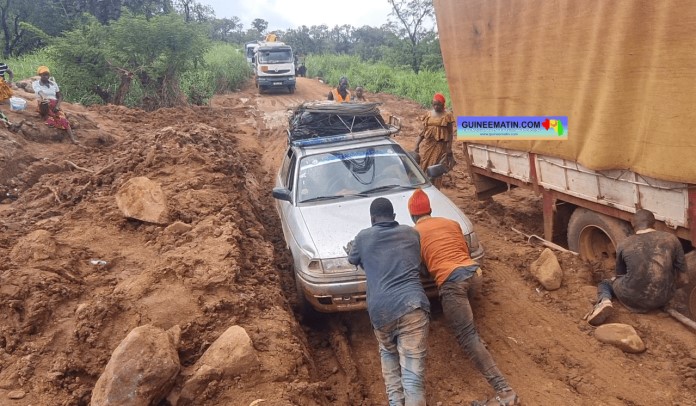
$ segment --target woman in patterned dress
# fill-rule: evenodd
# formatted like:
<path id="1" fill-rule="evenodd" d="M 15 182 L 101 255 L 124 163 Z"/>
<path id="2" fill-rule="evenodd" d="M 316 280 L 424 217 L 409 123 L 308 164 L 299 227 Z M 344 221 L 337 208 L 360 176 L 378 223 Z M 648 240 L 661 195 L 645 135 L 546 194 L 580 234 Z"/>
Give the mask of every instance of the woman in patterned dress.
<path id="1" fill-rule="evenodd" d="M 424 171 L 430 166 L 437 164 L 444 164 L 450 171 L 454 165 L 454 162 L 452 149 L 455 119 L 453 113 L 445 110 L 445 97 L 440 93 L 436 93 L 433 98 L 432 105 L 432 110 L 427 113 L 422 119 L 423 123 L 423 128 L 417 140 L 415 150 L 420 156 L 420 166 Z M 433 181 L 434 185 L 439 188 L 442 186 L 442 176 Z"/>

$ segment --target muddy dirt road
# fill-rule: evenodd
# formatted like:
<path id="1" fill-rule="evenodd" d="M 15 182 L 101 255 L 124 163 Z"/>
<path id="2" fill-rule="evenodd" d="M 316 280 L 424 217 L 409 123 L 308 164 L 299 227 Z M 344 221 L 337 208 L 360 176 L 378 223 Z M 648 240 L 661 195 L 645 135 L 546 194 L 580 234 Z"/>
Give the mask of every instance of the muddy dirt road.
<path id="1" fill-rule="evenodd" d="M 270 192 L 286 143 L 285 127 L 288 109 L 302 101 L 325 98 L 330 88 L 316 80 L 299 78 L 297 92 L 259 95 L 251 85 L 239 92 L 214 98 L 212 106 L 162 110 L 150 113 L 113 106 L 93 107 L 65 106 L 83 146 L 74 146 L 42 126 L 32 111 L 8 112 L 7 106 L 0 107 L 12 121 L 28 120 L 21 135 L 0 129 L 0 331 L 0 405 L 84 405 L 113 350 L 133 327 L 150 323 L 165 329 L 179 324 L 183 332 L 179 355 L 183 365 L 191 365 L 226 328 L 235 323 L 245 328 L 259 353 L 260 367 L 231 381 L 211 382 L 197 403 L 203 405 L 259 405 L 386 405 L 377 347 L 366 312 L 326 315 L 311 324 L 301 322 L 292 310 L 296 300 L 290 266 Z M 485 202 L 477 202 L 462 164 L 446 179 L 444 191 L 472 220 L 487 251 L 483 267 L 486 279 L 482 293 L 473 304 L 478 328 L 498 364 L 526 405 L 696 405 L 696 336 L 662 313 L 633 315 L 618 306 L 615 321 L 633 325 L 649 349 L 643 354 L 626 354 L 593 338 L 593 329 L 581 320 L 595 296 L 594 285 L 606 271 L 568 256 L 558 257 L 565 272 L 563 288 L 546 293 L 529 274 L 529 265 L 542 250 L 527 245 L 510 227 L 541 235 L 541 206 L 535 195 L 515 190 Z M 427 390 L 429 405 L 463 405 L 493 393 L 462 353 L 436 305 L 433 313 L 427 370 Z M 185 233 L 173 233 L 164 227 L 123 219 L 113 195 L 130 177 L 145 176 L 161 184 L 168 198 L 169 220 L 191 225 Z M 384 102 L 383 111 L 404 117 L 404 130 L 396 138 L 409 148 L 415 143 L 417 116 L 423 113 L 419 105 L 387 95 L 368 95 L 368 99 Z M 91 265 L 90 258 L 108 261 L 106 266 Z M 24 397 L 11 401 L 7 395 L 21 391 Z"/>

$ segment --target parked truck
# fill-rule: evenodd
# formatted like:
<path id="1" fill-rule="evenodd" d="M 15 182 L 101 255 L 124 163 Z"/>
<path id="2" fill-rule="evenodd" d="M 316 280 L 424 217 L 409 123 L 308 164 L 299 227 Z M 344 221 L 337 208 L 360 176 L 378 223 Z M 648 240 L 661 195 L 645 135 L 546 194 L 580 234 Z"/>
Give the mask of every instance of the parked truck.
<path id="1" fill-rule="evenodd" d="M 564 141 L 479 141 L 463 143 L 468 167 L 478 198 L 486 198 L 516 187 L 529 188 L 541 196 L 545 239 L 566 244 L 587 260 L 614 262 L 617 244 L 631 233 L 630 218 L 640 207 L 654 212 L 659 229 L 674 233 L 682 242 L 686 252 L 693 251 L 696 240 L 696 137 L 690 132 L 696 120 L 696 54 L 692 46 L 696 33 L 696 10 L 688 0 L 661 2 L 636 1 L 626 2 L 546 0 L 434 0 L 440 43 L 454 111 L 457 116 L 568 116 L 568 139 Z M 688 254 L 690 284 L 680 292 L 682 310 L 692 318 L 696 318 L 696 251 Z"/>
<path id="2" fill-rule="evenodd" d="M 255 82 L 260 94 L 271 89 L 287 89 L 290 93 L 294 93 L 296 86 L 295 58 L 291 47 L 283 42 L 278 41 L 275 35 L 269 34 L 264 41 L 259 42 L 254 49 L 254 54 L 252 59 L 254 66 Z"/>

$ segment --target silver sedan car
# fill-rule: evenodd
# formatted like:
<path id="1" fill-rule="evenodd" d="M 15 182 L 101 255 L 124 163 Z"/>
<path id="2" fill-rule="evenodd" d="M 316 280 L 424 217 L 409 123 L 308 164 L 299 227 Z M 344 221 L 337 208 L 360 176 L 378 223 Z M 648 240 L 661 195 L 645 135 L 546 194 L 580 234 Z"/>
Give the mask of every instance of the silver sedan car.
<path id="1" fill-rule="evenodd" d="M 282 163 L 273 192 L 287 245 L 292 254 L 296 286 L 302 311 L 337 312 L 366 309 L 366 280 L 363 270 L 349 263 L 344 247 L 360 230 L 370 226 L 369 206 L 376 197 L 386 197 L 394 206 L 397 221 L 401 224 L 413 225 L 407 207 L 408 200 L 416 188 L 421 188 L 429 195 L 433 215 L 453 219 L 460 224 L 473 258 L 483 257 L 483 249 L 476 236 L 471 222 L 448 198 L 432 185 L 411 156 L 401 146 L 388 136 L 381 136 L 306 145 L 290 145 Z M 433 280 L 424 280 L 426 291 L 431 297 L 438 295 Z"/>

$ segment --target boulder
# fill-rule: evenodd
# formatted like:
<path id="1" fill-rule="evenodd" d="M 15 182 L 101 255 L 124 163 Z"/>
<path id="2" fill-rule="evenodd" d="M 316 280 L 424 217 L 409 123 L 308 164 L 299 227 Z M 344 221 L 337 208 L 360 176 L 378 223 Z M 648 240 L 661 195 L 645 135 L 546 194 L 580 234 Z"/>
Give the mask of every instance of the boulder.
<path id="1" fill-rule="evenodd" d="M 239 326 L 232 326 L 225 331 L 205 352 L 200 358 L 190 369 L 190 376 L 183 385 L 177 405 L 184 405 L 195 404 L 197 399 L 211 382 L 215 380 L 229 380 L 243 373 L 250 371 L 258 366 L 259 362 L 257 355 L 250 338 L 244 329 Z"/>
<path id="2" fill-rule="evenodd" d="M 601 342 L 613 345 L 628 353 L 640 353 L 646 350 L 646 347 L 642 340 L 638 335 L 633 327 L 629 325 L 617 323 L 612 323 L 599 326 L 594 333 L 595 338 Z"/>
<path id="3" fill-rule="evenodd" d="M 125 217 L 156 224 L 167 224 L 167 203 L 165 195 L 160 185 L 145 177 L 137 177 L 129 180 L 120 188 L 116 194 L 116 202 Z"/>
<path id="4" fill-rule="evenodd" d="M 98 380 L 92 392 L 91 406 L 129 405 L 133 406 L 158 404 L 170 391 L 180 370 L 180 363 L 177 350 L 180 337 L 180 330 L 177 325 L 168 331 L 149 325 L 145 325 L 133 329 L 115 349 L 104 371 Z"/>
<path id="5" fill-rule="evenodd" d="M 537 260 L 530 265 L 530 271 L 532 274 L 545 289 L 550 291 L 560 288 L 563 277 L 563 271 L 555 255 L 551 249 L 545 248 Z"/>

